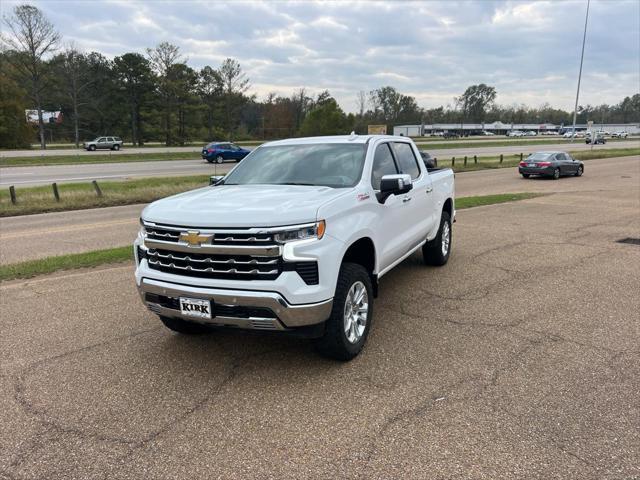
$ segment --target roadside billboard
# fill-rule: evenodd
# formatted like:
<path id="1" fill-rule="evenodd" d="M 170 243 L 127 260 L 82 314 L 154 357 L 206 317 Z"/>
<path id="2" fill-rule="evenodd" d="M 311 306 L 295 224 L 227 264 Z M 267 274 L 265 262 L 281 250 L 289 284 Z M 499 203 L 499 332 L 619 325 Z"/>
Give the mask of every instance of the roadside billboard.
<path id="1" fill-rule="evenodd" d="M 387 126 L 385 125 L 368 125 L 368 134 L 371 135 L 386 135 L 387 133 Z"/>
<path id="2" fill-rule="evenodd" d="M 45 123 L 62 123 L 63 116 L 61 111 L 42 111 L 43 121 Z M 37 110 L 25 110 L 25 114 L 27 122 L 29 123 L 38 124 L 38 114 Z"/>

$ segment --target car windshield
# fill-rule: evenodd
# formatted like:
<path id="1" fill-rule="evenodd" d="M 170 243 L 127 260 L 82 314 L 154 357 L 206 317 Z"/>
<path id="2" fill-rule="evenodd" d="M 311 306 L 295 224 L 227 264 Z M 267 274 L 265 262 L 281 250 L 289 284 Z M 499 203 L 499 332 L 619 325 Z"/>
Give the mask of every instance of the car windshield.
<path id="1" fill-rule="evenodd" d="M 551 156 L 553 154 L 545 153 L 534 153 L 527 158 L 527 160 L 532 160 L 536 161 L 541 160 L 548 160 Z"/>
<path id="2" fill-rule="evenodd" d="M 263 146 L 256 149 L 243 160 L 224 180 L 225 185 L 263 184 L 284 185 L 301 185 L 324 186 L 335 188 L 351 187 L 357 184 L 361 177 L 366 153 L 366 145 L 362 144 L 308 144 L 273 146 Z"/>

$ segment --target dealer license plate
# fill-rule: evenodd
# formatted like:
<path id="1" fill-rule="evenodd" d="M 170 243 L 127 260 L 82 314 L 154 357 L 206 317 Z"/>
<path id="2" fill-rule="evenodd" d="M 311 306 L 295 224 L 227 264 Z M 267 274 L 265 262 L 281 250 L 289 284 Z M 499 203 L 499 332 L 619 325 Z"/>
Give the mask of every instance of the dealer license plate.
<path id="1" fill-rule="evenodd" d="M 211 302 L 208 300 L 180 297 L 180 308 L 183 315 L 190 317 L 202 319 L 212 319 L 211 306 Z"/>

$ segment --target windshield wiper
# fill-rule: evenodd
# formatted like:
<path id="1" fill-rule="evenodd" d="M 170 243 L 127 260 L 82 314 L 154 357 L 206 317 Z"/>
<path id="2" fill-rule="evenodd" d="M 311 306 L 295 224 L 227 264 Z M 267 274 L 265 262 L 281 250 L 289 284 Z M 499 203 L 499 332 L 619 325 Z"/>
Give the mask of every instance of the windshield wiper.
<path id="1" fill-rule="evenodd" d="M 311 183 L 293 182 L 282 182 L 284 183 L 279 183 L 276 185 L 289 185 L 306 186 L 314 186 L 316 185 Z"/>

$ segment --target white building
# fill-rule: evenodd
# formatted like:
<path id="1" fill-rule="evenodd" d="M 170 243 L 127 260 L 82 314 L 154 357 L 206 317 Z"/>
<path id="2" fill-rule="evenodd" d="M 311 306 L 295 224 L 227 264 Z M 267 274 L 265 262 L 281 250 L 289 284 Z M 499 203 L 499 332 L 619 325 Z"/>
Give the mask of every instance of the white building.
<path id="1" fill-rule="evenodd" d="M 478 133 L 485 131 L 497 134 L 505 134 L 509 131 L 517 130 L 524 131 L 534 131 L 538 133 L 549 131 L 567 130 L 572 128 L 572 125 L 556 125 L 547 123 L 537 124 L 505 123 L 498 121 L 491 123 L 462 123 L 411 125 L 402 125 L 394 126 L 393 131 L 393 135 L 412 136 L 427 136 L 434 133 L 441 132 L 452 132 L 465 134 Z M 620 131 L 624 131 L 630 134 L 640 134 L 640 124 L 599 124 L 594 122 L 591 128 L 598 131 L 602 130 L 612 133 Z M 576 124 L 576 130 L 587 130 L 589 125 L 583 124 Z"/>

